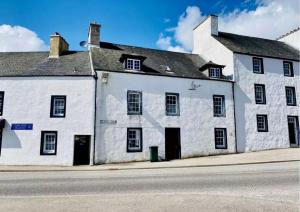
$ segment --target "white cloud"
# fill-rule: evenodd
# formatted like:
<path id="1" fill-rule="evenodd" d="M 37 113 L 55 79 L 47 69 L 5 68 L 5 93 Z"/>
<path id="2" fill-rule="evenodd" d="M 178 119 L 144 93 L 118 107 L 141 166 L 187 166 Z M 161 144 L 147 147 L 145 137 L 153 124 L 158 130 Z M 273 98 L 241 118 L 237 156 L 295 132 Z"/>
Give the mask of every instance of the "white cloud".
<path id="1" fill-rule="evenodd" d="M 299 12 L 299 0 L 291 0 L 287 1 L 277 0 L 256 0 L 257 6 L 255 10 L 242 10 L 236 9 L 229 13 L 221 13 L 219 16 L 219 30 L 239 34 L 274 39 L 287 32 L 298 27 L 300 18 Z M 192 49 L 193 36 L 192 32 L 194 27 L 198 24 L 205 18 L 202 14 L 200 8 L 196 6 L 189 6 L 184 13 L 180 17 L 177 26 L 172 28 L 166 29 L 165 31 L 173 34 L 166 36 L 160 34 L 157 44 L 159 48 L 167 50 L 173 49 L 187 51 L 191 51 Z M 164 45 L 159 45 L 164 41 Z"/>
<path id="2" fill-rule="evenodd" d="M 11 52 L 32 51 L 41 51 L 46 50 L 49 48 L 45 45 L 44 41 L 39 38 L 36 33 L 26 28 L 20 26 L 0 25 L 0 52 Z"/>

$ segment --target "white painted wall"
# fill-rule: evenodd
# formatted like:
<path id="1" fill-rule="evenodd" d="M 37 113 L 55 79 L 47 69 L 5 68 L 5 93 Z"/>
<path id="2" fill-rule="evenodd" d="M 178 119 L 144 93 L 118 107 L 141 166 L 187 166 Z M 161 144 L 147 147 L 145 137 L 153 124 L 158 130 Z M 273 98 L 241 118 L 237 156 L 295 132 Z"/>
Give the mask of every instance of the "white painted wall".
<path id="1" fill-rule="evenodd" d="M 263 58 L 264 68 L 264 74 L 254 74 L 252 68 L 252 56 L 239 54 L 235 54 L 234 59 L 236 78 L 235 90 L 237 134 L 238 150 L 240 152 L 257 151 L 261 150 L 279 148 L 289 148 L 289 140 L 287 118 L 288 115 L 300 115 L 300 106 L 299 108 L 300 94 L 299 62 L 293 62 L 295 77 L 285 77 L 283 73 L 283 60 L 279 59 Z M 266 92 L 266 105 L 258 105 L 255 103 L 254 88 L 254 83 L 261 84 L 265 84 Z M 292 86 L 296 87 L 297 101 L 298 106 L 287 106 L 286 103 L 285 86 Z M 256 119 L 256 114 L 267 114 L 268 116 L 269 132 L 257 132 Z"/>
<path id="2" fill-rule="evenodd" d="M 196 80 L 180 78 L 143 75 L 137 74 L 109 72 L 108 83 L 104 84 L 98 79 L 97 100 L 96 139 L 96 163 L 136 161 L 149 160 L 149 146 L 155 145 L 159 146 L 159 157 L 165 158 L 165 127 L 181 127 L 181 154 L 183 158 L 196 156 L 231 153 L 235 153 L 235 140 L 234 117 L 232 94 L 232 83 L 209 80 Z M 139 153 L 127 153 L 126 145 L 127 143 L 127 127 L 143 127 L 143 152 Z M 143 115 L 127 115 L 127 90 L 137 90 L 142 91 L 143 101 Z M 165 92 L 172 92 L 179 93 L 180 97 L 180 116 L 165 116 Z M 228 150 L 215 150 L 214 131 L 214 127 L 223 127 L 227 128 Z M 225 95 L 226 107 L 226 117 L 213 117 L 213 94 L 218 94 Z M 202 86 L 194 91 L 189 90 L 190 85 L 192 81 Z M 118 124 L 100 124 L 100 120 L 116 120 Z M 97 72 L 100 80 L 102 72 Z"/>
<path id="3" fill-rule="evenodd" d="M 300 50 L 300 31 L 298 28 L 298 30 L 278 40 L 281 41 L 299 50 Z"/>
<path id="4" fill-rule="evenodd" d="M 195 28 L 193 32 L 193 38 L 194 42 L 193 47 L 193 52 L 194 54 L 198 54 L 202 57 L 207 61 L 212 61 L 215 63 L 222 65 L 226 65 L 226 66 L 223 70 L 223 74 L 227 76 L 229 75 L 233 75 L 233 53 L 224 46 L 219 42 L 212 36 L 212 33 L 215 33 L 217 25 L 214 19 L 218 18 L 216 17 L 210 16 L 202 23 Z"/>
<path id="5" fill-rule="evenodd" d="M 0 162 L 1 165 L 73 165 L 74 141 L 74 135 L 91 135 L 91 143 L 93 143 L 94 119 L 94 90 L 95 80 L 91 77 L 2 77 L 0 80 L 0 91 L 5 91 L 4 104 L 4 109 L 2 118 L 6 119 L 6 125 L 3 132 L 2 147 Z M 41 131 L 58 131 L 57 146 L 57 154 L 53 156 L 40 155 Z M 66 118 L 50 118 L 50 109 L 51 95 L 67 95 L 66 108 Z M 29 131 L 11 130 L 10 128 L 12 123 L 33 123 L 33 130 Z"/>

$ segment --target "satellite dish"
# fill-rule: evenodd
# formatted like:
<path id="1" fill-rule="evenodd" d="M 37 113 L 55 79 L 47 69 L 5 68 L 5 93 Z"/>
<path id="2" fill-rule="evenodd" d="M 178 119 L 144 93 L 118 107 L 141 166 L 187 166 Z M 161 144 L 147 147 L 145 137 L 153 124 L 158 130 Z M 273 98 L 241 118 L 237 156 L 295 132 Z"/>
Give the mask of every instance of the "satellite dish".
<path id="1" fill-rule="evenodd" d="M 87 42 L 85 41 L 81 41 L 79 44 L 81 47 L 86 48 L 87 46 Z"/>

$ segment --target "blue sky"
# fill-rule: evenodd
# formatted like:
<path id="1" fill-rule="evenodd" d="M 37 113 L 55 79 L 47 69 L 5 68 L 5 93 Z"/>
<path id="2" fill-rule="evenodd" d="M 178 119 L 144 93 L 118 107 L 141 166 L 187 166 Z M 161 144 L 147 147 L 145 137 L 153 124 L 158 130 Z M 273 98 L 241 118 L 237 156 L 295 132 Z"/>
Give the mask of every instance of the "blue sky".
<path id="1" fill-rule="evenodd" d="M 198 9 L 200 14 L 194 21 L 200 20 L 208 14 L 218 14 L 225 19 L 236 14 L 233 13 L 242 14 L 243 10 L 249 13 L 256 10 L 263 3 L 256 3 L 261 1 L 268 7 L 270 0 L 192 0 L 114 0 L 28 0 L 24 1 L 20 0 L 0 0 L 0 25 L 21 26 L 35 32 L 39 38 L 49 45 L 49 35 L 55 32 L 60 32 L 70 44 L 71 49 L 80 49 L 79 42 L 87 39 L 87 31 L 89 23 L 94 20 L 102 25 L 101 32 L 101 40 L 111 42 L 155 48 L 169 48 L 157 44 L 160 34 L 162 38 L 170 37 L 170 41 L 169 45 L 177 45 L 184 46 L 176 35 L 176 27 L 178 24 L 180 15 L 186 16 L 186 10 L 188 6 L 193 6 Z"/>

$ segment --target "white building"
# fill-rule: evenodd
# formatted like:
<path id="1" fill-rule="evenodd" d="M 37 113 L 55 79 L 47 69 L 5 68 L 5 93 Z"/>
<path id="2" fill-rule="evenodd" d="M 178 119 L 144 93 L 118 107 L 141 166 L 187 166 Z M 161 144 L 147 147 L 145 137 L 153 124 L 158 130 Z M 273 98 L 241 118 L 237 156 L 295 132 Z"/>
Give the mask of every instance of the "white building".
<path id="1" fill-rule="evenodd" d="M 73 52 L 67 51 L 67 47 L 63 49 L 63 44 L 67 45 L 60 35 L 55 35 L 51 37 L 51 44 L 50 57 L 48 52 L 4 53 L 0 53 L 0 121 L 2 124 L 0 131 L 0 165 L 71 165 L 83 162 L 88 163 L 93 161 L 93 157 L 88 155 L 81 157 L 82 151 L 90 152 L 94 138 L 94 108 L 95 100 L 94 87 L 95 81 L 90 66 L 88 52 Z M 84 144 L 88 147 L 85 150 L 79 146 Z"/>
<path id="2" fill-rule="evenodd" d="M 68 51 L 68 45 L 60 35 L 51 36 L 50 52 L 0 53 L 0 164 L 27 165 L 57 165 L 94 164 L 149 160 L 151 146 L 157 146 L 159 158 L 163 160 L 200 156 L 232 153 L 295 146 L 299 146 L 299 103 L 299 51 L 279 41 L 256 38 L 218 32 L 217 16 L 211 16 L 194 29 L 194 47 L 193 54 L 187 54 L 108 43 L 100 41 L 100 26 L 94 22 L 89 27 L 88 52 L 78 52 Z"/>
<path id="3" fill-rule="evenodd" d="M 235 83 L 234 90 L 236 114 L 237 148 L 238 152 L 253 151 L 278 148 L 287 148 L 291 146 L 299 146 L 299 108 L 300 90 L 299 67 L 299 51 L 292 47 L 291 42 L 285 43 L 280 41 L 237 35 L 218 31 L 218 18 L 215 16 L 210 16 L 194 29 L 194 46 L 193 53 L 200 54 L 204 59 L 209 60 L 226 65 L 224 72 L 228 75 L 232 76 Z M 295 44 L 299 42 L 299 37 L 293 37 Z"/>

